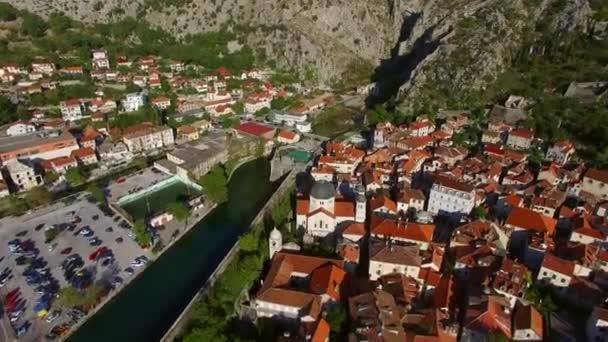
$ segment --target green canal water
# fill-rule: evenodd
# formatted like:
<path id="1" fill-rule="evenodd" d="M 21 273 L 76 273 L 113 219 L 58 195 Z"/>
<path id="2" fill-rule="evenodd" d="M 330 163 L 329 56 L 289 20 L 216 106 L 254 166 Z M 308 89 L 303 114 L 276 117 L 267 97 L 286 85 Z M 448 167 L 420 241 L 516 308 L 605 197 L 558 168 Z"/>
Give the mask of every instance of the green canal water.
<path id="1" fill-rule="evenodd" d="M 133 217 L 134 220 L 143 219 L 150 215 L 159 213 L 165 210 L 170 203 L 180 201 L 184 198 L 188 198 L 200 194 L 197 190 L 180 181 L 178 181 L 169 185 L 154 192 L 132 201 L 121 206 Z"/>
<path id="2" fill-rule="evenodd" d="M 255 216 L 278 185 L 269 182 L 270 166 L 268 161 L 261 159 L 244 164 L 234 173 L 229 186 L 229 201 L 215 209 L 144 271 L 138 278 L 134 280 L 68 339 L 72 342 L 132 342 L 159 341 L 201 286 L 221 261 L 243 230 Z"/>

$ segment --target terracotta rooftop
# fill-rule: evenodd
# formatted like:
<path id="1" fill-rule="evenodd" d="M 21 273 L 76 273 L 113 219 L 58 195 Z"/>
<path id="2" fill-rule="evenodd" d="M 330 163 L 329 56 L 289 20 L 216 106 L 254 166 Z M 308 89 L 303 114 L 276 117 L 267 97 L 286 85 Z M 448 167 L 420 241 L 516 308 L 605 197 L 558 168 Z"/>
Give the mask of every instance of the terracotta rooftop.
<path id="1" fill-rule="evenodd" d="M 552 236 L 556 224 L 556 220 L 552 218 L 542 215 L 526 208 L 514 207 L 508 217 L 505 223 L 506 225 L 510 225 L 521 229 L 530 230 L 542 233 L 546 233 Z"/>
<path id="2" fill-rule="evenodd" d="M 568 260 L 565 260 L 550 254 L 545 254 L 543 261 L 542 266 L 543 267 L 555 272 L 568 276 L 572 276 L 574 272 L 574 263 Z"/>
<path id="3" fill-rule="evenodd" d="M 592 168 L 591 168 L 585 173 L 585 177 L 602 182 L 603 183 L 608 183 L 608 170 L 600 170 Z"/>
<path id="4" fill-rule="evenodd" d="M 372 218 L 372 223 L 371 234 L 375 236 L 399 238 L 413 241 L 426 242 L 431 242 L 434 234 L 435 226 L 428 224 L 422 224 L 410 222 L 398 221 L 390 219 L 380 219 L 375 214 Z"/>

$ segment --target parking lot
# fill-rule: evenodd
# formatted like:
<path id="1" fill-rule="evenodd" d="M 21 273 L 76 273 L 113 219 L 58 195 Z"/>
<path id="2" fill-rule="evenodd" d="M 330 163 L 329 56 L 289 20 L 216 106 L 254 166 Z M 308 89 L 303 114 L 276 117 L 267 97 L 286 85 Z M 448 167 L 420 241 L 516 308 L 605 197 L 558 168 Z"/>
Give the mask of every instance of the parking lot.
<path id="1" fill-rule="evenodd" d="M 0 340 L 8 340 L 8 336 L 15 333 L 14 329 L 21 327 L 25 324 L 30 326 L 19 339 L 25 341 L 39 341 L 56 326 L 75 320 L 64 312 L 51 323 L 47 323 L 45 318 L 39 318 L 34 308 L 41 302 L 48 302 L 51 306 L 59 289 L 70 286 L 86 287 L 92 282 L 108 288 L 117 288 L 123 286 L 134 272 L 138 272 L 144 267 L 131 267 L 134 260 L 143 255 L 151 257 L 142 251 L 129 235 L 132 235 L 129 226 L 123 220 L 109 212 L 105 213 L 83 193 L 70 204 L 57 203 L 53 205 L 23 216 L 0 219 L 0 295 L 5 305 L 0 332 Z M 61 265 L 69 258 L 83 260 L 70 263 L 69 283 L 66 277 L 67 272 Z M 9 305 L 7 296 L 19 298 L 14 308 Z M 12 311 L 24 311 L 9 324 Z M 104 251 L 97 256 L 91 254 L 99 250 Z M 44 241 L 53 235 L 57 235 L 50 241 Z M 6 273 L 6 280 L 2 281 L 2 275 Z M 53 229 L 53 233 L 44 233 Z"/>
<path id="2" fill-rule="evenodd" d="M 172 177 L 172 176 L 161 172 L 152 167 L 150 167 L 128 176 L 119 178 L 119 180 L 111 183 L 107 188 L 107 197 L 110 202 L 118 202 L 125 196 L 140 192 L 162 181 Z"/>

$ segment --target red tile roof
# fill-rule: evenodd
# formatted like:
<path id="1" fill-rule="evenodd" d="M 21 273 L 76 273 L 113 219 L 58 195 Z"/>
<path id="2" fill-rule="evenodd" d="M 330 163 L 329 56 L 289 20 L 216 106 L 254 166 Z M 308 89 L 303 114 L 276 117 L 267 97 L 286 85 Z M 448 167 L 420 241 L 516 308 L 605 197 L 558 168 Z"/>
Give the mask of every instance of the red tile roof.
<path id="1" fill-rule="evenodd" d="M 245 133 L 250 134 L 256 136 L 261 136 L 270 132 L 274 132 L 274 128 L 269 127 L 264 125 L 253 122 L 246 122 L 241 124 L 236 128 L 236 129 Z"/>
<path id="2" fill-rule="evenodd" d="M 329 325 L 324 319 L 320 319 L 318 324 L 312 337 L 312 338 L 311 342 L 324 342 L 329 341 L 330 326 Z"/>
<path id="3" fill-rule="evenodd" d="M 543 261 L 542 267 L 546 268 L 550 270 L 564 275 L 571 276 L 573 275 L 575 266 L 574 263 L 568 260 L 565 260 L 550 254 L 545 254 Z"/>
<path id="4" fill-rule="evenodd" d="M 354 217 L 355 215 L 355 210 L 354 205 L 352 202 L 348 201 L 336 201 L 335 204 L 335 208 L 334 212 L 336 217 Z"/>
<path id="5" fill-rule="evenodd" d="M 534 137 L 534 132 L 526 129 L 516 129 L 512 131 L 508 134 L 515 136 L 527 139 L 533 139 Z"/>
<path id="6" fill-rule="evenodd" d="M 81 158 L 85 158 L 90 156 L 95 155 L 95 151 L 93 148 L 89 147 L 84 147 L 86 148 L 82 148 L 75 150 L 74 149 L 71 153 L 71 157 L 79 159 Z"/>
<path id="7" fill-rule="evenodd" d="M 495 296 L 488 296 L 487 300 L 480 304 L 470 306 L 467 311 L 463 327 L 486 334 L 501 333 L 510 340 L 512 334 L 511 329 L 511 317 L 509 304 L 503 297 Z"/>
<path id="8" fill-rule="evenodd" d="M 608 183 L 608 170 L 600 170 L 592 168 L 590 168 L 585 174 L 584 178 L 585 177 L 602 182 L 603 183 Z"/>
<path id="9" fill-rule="evenodd" d="M 296 134 L 292 132 L 285 130 L 280 130 L 278 136 L 284 139 L 290 140 L 294 140 L 296 138 Z"/>
<path id="10" fill-rule="evenodd" d="M 385 208 L 391 211 L 396 213 L 397 211 L 397 205 L 394 201 L 389 198 L 385 196 L 379 196 L 375 198 L 373 198 L 370 202 L 370 206 L 371 210 L 376 210 L 380 208 Z"/>
<path id="11" fill-rule="evenodd" d="M 431 242 L 434 234 L 435 227 L 434 225 L 422 224 L 407 222 L 397 222 L 396 220 L 388 219 L 378 219 L 376 215 L 372 219 L 372 225 L 371 234 L 379 236 L 399 238 L 416 241 L 425 242 Z"/>
<path id="12" fill-rule="evenodd" d="M 342 234 L 345 235 L 350 235 L 363 236 L 366 234 L 365 227 L 363 223 L 352 222 L 344 229 Z"/>
<path id="13" fill-rule="evenodd" d="M 309 200 L 307 199 L 297 199 L 296 208 L 296 214 L 299 215 L 307 215 L 309 212 Z"/>
<path id="14" fill-rule="evenodd" d="M 329 263 L 314 270 L 311 275 L 310 282 L 310 287 L 313 292 L 320 295 L 326 294 L 334 300 L 339 302 L 341 298 L 341 287 L 347 273 L 341 268 L 331 263 Z"/>
<path id="15" fill-rule="evenodd" d="M 526 208 L 514 207 L 506 220 L 505 224 L 527 230 L 530 230 L 542 233 L 546 233 L 550 236 L 552 235 L 556 224 L 556 220 L 538 213 Z"/>

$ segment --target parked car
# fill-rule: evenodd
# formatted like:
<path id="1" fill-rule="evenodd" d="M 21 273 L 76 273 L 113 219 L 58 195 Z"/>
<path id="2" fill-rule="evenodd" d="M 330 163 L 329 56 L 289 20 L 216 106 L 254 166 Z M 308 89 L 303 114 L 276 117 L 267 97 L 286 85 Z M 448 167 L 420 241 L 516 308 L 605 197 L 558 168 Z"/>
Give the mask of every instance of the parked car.
<path id="1" fill-rule="evenodd" d="M 64 249 L 59 252 L 63 255 L 67 255 L 71 253 L 72 249 L 71 247 L 68 247 Z"/>
<path id="2" fill-rule="evenodd" d="M 50 323 L 57 319 L 61 314 L 61 310 L 55 310 L 48 314 L 46 318 L 47 319 L 45 319 L 47 323 Z"/>
<path id="3" fill-rule="evenodd" d="M 19 232 L 15 235 L 18 237 L 22 237 L 25 236 L 28 232 L 27 230 L 24 230 Z"/>
<path id="4" fill-rule="evenodd" d="M 18 337 L 23 336 L 29 329 L 30 325 L 29 321 L 26 321 L 17 328 L 16 333 Z"/>

